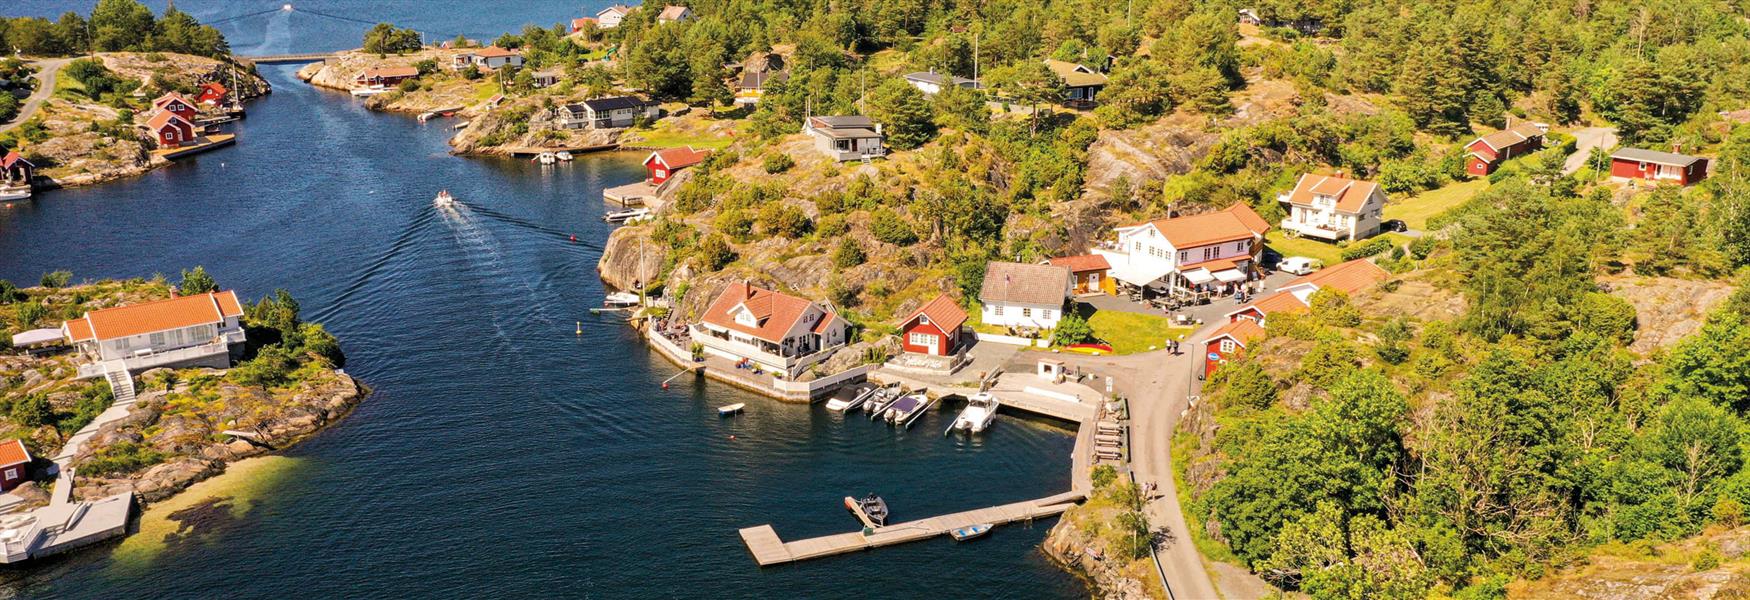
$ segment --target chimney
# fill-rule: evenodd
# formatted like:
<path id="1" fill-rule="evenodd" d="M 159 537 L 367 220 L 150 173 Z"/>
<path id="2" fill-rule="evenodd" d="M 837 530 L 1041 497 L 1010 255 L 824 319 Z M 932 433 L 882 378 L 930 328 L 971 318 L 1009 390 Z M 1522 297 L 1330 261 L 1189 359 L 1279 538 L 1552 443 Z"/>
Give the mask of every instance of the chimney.
<path id="1" fill-rule="evenodd" d="M 1672 152 L 1681 154 L 1682 149 L 1682 144 L 1678 142 L 1672 142 Z"/>

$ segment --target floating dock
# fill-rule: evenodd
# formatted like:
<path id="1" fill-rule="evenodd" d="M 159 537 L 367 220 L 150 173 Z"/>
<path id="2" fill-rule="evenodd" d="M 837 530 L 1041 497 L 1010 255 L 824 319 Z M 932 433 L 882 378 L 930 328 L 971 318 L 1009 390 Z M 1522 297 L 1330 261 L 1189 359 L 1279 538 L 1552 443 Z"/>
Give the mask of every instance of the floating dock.
<path id="1" fill-rule="evenodd" d="M 231 145 L 236 142 L 236 134 L 213 134 L 197 137 L 195 143 L 184 145 L 174 148 L 163 148 L 152 150 L 151 154 L 167 159 L 175 159 Z"/>
<path id="2" fill-rule="evenodd" d="M 770 524 L 741 529 L 739 534 L 759 565 L 763 567 L 918 541 L 946 534 L 955 529 L 977 524 L 998 525 L 1059 515 L 1087 496 L 1082 491 L 1073 491 L 1049 497 L 928 518 L 876 528 L 866 535 L 862 532 L 851 532 L 785 542 L 777 534 Z"/>

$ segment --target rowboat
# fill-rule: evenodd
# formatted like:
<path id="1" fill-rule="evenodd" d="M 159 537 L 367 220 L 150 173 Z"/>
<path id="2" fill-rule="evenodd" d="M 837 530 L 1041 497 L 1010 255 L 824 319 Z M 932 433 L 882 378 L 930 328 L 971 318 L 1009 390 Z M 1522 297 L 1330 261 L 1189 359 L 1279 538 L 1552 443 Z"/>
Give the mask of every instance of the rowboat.
<path id="1" fill-rule="evenodd" d="M 745 403 L 737 403 L 720 407 L 717 409 L 719 416 L 730 416 L 742 411 L 745 407 Z"/>
<path id="2" fill-rule="evenodd" d="M 845 506 L 866 525 L 873 527 L 884 526 L 889 513 L 884 499 L 871 493 L 860 499 L 849 496 L 844 498 Z"/>
<path id="3" fill-rule="evenodd" d="M 554 154 L 554 155 L 557 160 L 563 162 L 568 162 L 574 159 L 573 155 L 568 151 L 560 151 Z"/>
<path id="4" fill-rule="evenodd" d="M 949 532 L 952 537 L 957 541 L 965 541 L 985 535 L 993 528 L 993 525 L 988 523 L 982 523 L 954 529 Z"/>

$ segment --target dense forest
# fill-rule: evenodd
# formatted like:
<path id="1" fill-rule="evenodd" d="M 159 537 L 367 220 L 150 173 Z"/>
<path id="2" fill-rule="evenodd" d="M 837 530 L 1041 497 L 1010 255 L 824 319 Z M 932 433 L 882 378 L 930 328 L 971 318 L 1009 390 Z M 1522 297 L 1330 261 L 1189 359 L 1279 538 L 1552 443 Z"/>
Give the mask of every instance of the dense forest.
<path id="1" fill-rule="evenodd" d="M 220 58 L 229 53 L 229 46 L 217 29 L 200 23 L 190 15 L 171 6 L 160 16 L 154 16 L 148 8 L 136 0 L 99 0 L 88 18 L 70 10 L 53 21 L 43 17 L 0 18 L 0 49 L 32 56 L 65 56 L 91 52 L 140 51 L 172 52 Z"/>

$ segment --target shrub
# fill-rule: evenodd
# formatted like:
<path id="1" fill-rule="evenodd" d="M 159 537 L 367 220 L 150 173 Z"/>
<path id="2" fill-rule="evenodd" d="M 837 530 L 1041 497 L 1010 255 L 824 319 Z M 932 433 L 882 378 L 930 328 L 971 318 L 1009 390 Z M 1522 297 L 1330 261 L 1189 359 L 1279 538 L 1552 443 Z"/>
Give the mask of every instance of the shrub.
<path id="1" fill-rule="evenodd" d="M 766 173 L 771 174 L 775 174 L 784 172 L 794 167 L 795 162 L 788 154 L 780 152 L 776 152 L 767 156 L 763 159 L 762 166 Z"/>
<path id="2" fill-rule="evenodd" d="M 42 287 L 51 288 L 61 288 L 66 286 L 70 281 L 72 276 L 71 272 L 64 270 L 57 270 L 43 275 L 39 282 Z"/>
<path id="3" fill-rule="evenodd" d="M 713 271 L 720 270 L 738 258 L 734 250 L 727 241 L 720 235 L 712 235 L 705 238 L 699 245 L 699 255 L 704 262 L 707 269 Z"/>
<path id="4" fill-rule="evenodd" d="M 1312 294 L 1309 300 L 1311 312 L 1320 323 L 1337 327 L 1354 327 L 1359 325 L 1361 321 L 1360 311 L 1351 303 L 1348 296 L 1339 290 L 1328 288 L 1322 288 Z"/>
<path id="5" fill-rule="evenodd" d="M 1438 241 L 1432 237 L 1426 236 L 1414 239 L 1409 245 L 1409 254 L 1417 260 L 1424 260 L 1433 253 L 1438 246 Z"/>
<path id="6" fill-rule="evenodd" d="M 864 263 L 866 259 L 866 255 L 859 244 L 852 238 L 846 237 L 841 240 L 839 246 L 835 250 L 832 257 L 833 262 L 839 269 L 846 269 L 855 267 Z"/>
<path id="7" fill-rule="evenodd" d="M 1113 483 L 1117 480 L 1117 473 L 1115 467 L 1109 464 L 1102 464 L 1094 467 L 1090 472 L 1090 476 L 1093 487 L 1097 490 L 1104 489 Z"/>
<path id="8" fill-rule="evenodd" d="M 227 373 L 227 378 L 240 385 L 251 386 L 267 389 L 290 381 L 291 374 L 298 366 L 295 355 L 283 345 L 273 344 L 260 349 L 254 358 L 240 364 Z"/>
<path id="9" fill-rule="evenodd" d="M 1362 243 L 1352 244 L 1341 253 L 1341 258 L 1346 261 L 1374 256 L 1389 251 L 1393 245 L 1389 238 L 1382 237 L 1376 237 Z"/>
<path id="10" fill-rule="evenodd" d="M 1704 550 L 1695 557 L 1692 566 L 1695 571 L 1708 571 L 1717 568 L 1721 561 L 1720 555 L 1710 548 Z"/>
<path id="11" fill-rule="evenodd" d="M 39 302 L 32 302 L 19 303 L 15 309 L 15 316 L 19 326 L 23 329 L 29 329 L 34 327 L 36 323 L 46 317 L 49 311 L 46 306 Z"/>
<path id="12" fill-rule="evenodd" d="M 1264 369 L 1250 361 L 1243 360 L 1237 363 L 1230 363 L 1217 371 L 1211 383 L 1226 382 L 1226 387 L 1221 391 L 1222 406 L 1233 405 L 1249 406 L 1259 410 L 1268 409 L 1277 399 L 1277 384 Z"/>
<path id="13" fill-rule="evenodd" d="M 1052 333 L 1053 344 L 1064 346 L 1081 343 L 1092 339 L 1093 333 L 1091 326 L 1080 314 L 1073 312 L 1067 312 L 1059 321 Z"/>
<path id="14" fill-rule="evenodd" d="M 13 403 L 9 412 L 11 419 L 26 427 L 34 428 L 49 424 L 55 415 L 46 396 L 40 393 L 28 395 Z"/>
<path id="15" fill-rule="evenodd" d="M 752 237 L 755 220 L 753 216 L 742 210 L 725 210 L 716 217 L 713 224 L 716 230 L 739 242 L 749 241 Z"/>
<path id="16" fill-rule="evenodd" d="M 179 292 L 183 295 L 194 295 L 217 291 L 218 287 L 216 281 L 206 272 L 202 266 L 197 266 L 192 270 L 184 270 L 181 274 L 181 281 L 178 287 Z"/>
<path id="17" fill-rule="evenodd" d="M 799 208 L 780 202 L 771 202 L 762 208 L 759 215 L 759 222 L 763 230 L 770 235 L 775 235 L 790 239 L 795 239 L 807 234 L 811 224 L 807 216 Z"/>
<path id="18" fill-rule="evenodd" d="M 892 210 L 884 208 L 875 212 L 871 224 L 872 233 L 879 241 L 900 246 L 908 246 L 918 241 L 917 235 L 906 221 Z"/>
<path id="19" fill-rule="evenodd" d="M 403 93 L 408 93 L 416 91 L 420 89 L 420 82 L 415 79 L 407 79 L 400 82 L 397 87 L 398 90 Z"/>
<path id="20" fill-rule="evenodd" d="M 85 462 L 80 469 L 83 474 L 96 475 L 122 475 L 138 471 L 162 461 L 166 455 L 146 445 L 136 442 L 121 442 L 95 450 L 91 459 Z"/>
<path id="21" fill-rule="evenodd" d="M 1622 344 L 1632 343 L 1637 325 L 1637 316 L 1634 306 L 1626 300 L 1600 292 L 1590 292 L 1583 295 L 1573 310 L 1572 322 L 1577 330 L 1594 333 Z"/>

